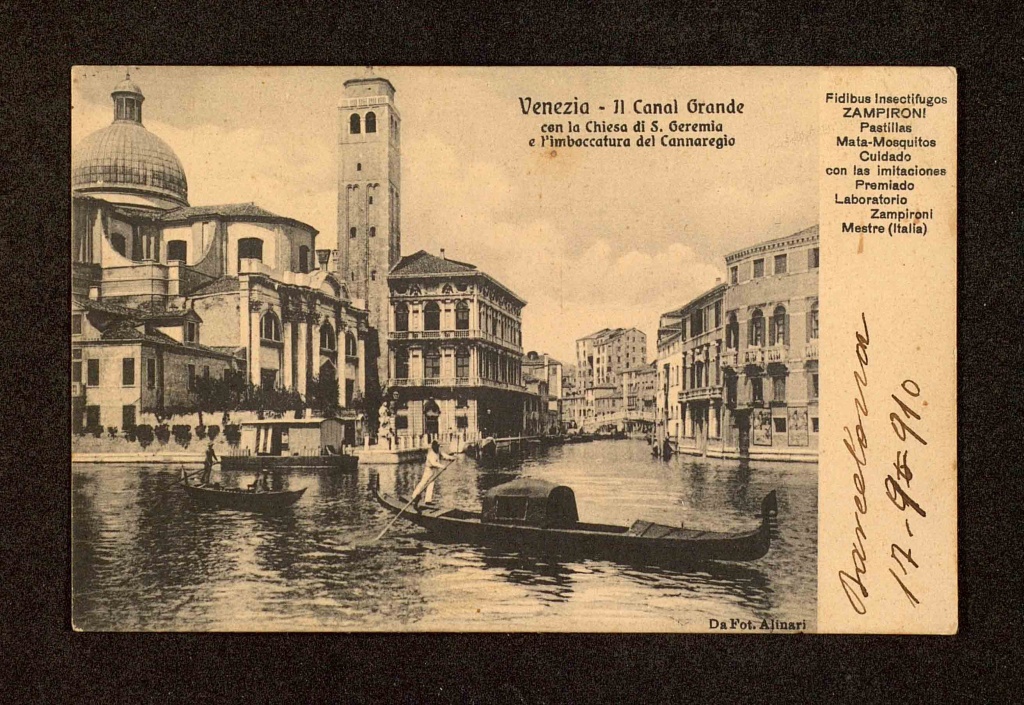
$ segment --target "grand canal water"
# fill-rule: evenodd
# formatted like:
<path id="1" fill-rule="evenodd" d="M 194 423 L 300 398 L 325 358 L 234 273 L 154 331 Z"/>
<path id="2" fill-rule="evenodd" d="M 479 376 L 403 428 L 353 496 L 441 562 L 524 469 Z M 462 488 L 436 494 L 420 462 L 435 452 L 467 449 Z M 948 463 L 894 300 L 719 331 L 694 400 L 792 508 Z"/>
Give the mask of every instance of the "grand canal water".
<path id="1" fill-rule="evenodd" d="M 571 485 L 582 520 L 627 525 L 637 518 L 712 530 L 739 530 L 754 526 L 760 501 L 770 489 L 779 489 L 778 535 L 767 557 L 751 563 L 710 565 L 691 571 L 640 569 L 608 562 L 542 560 L 475 546 L 433 543 L 422 530 L 400 520 L 380 542 L 372 541 L 390 518 L 367 493 L 368 467 L 347 475 L 323 471 L 293 471 L 279 479 L 287 488 L 309 487 L 300 503 L 278 515 L 264 515 L 196 508 L 176 486 L 178 467 L 127 465 L 74 465 L 72 472 L 72 606 L 75 627 L 85 630 L 313 630 L 680 631 L 707 630 L 711 618 L 803 620 L 814 630 L 816 606 L 817 467 L 812 465 L 754 464 L 677 457 L 667 463 L 651 458 L 644 442 L 623 440 L 556 447 L 485 467 L 462 455 L 438 482 L 436 498 L 445 504 L 478 510 L 483 491 L 519 476 L 533 476 Z M 420 466 L 380 467 L 382 489 L 408 493 L 419 478 Z M 249 474 L 224 473 L 220 479 L 226 486 L 249 483 Z"/>

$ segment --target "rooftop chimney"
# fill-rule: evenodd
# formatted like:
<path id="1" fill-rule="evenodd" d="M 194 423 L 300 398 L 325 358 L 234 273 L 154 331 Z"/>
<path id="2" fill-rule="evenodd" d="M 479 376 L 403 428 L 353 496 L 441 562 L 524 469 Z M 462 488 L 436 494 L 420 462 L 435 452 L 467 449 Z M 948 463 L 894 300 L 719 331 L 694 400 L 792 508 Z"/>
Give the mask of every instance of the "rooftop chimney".
<path id="1" fill-rule="evenodd" d="M 440 248 L 440 255 L 442 259 L 446 259 L 445 252 L 445 248 Z"/>

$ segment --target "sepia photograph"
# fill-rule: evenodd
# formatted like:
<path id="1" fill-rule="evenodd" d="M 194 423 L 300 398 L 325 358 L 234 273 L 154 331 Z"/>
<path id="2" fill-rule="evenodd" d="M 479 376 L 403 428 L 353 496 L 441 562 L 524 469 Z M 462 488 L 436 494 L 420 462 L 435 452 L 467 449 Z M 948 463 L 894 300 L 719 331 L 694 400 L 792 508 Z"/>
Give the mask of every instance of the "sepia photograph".
<path id="1" fill-rule="evenodd" d="M 819 437 L 824 433 L 818 343 L 831 309 L 819 305 L 821 183 L 820 75 L 809 69 L 725 69 L 81 66 L 72 71 L 71 528 L 72 623 L 80 631 L 475 631 L 799 633 L 819 631 Z M 829 587 L 855 610 L 868 579 L 857 571 Z M 931 226 L 924 207 L 897 222 Z"/>

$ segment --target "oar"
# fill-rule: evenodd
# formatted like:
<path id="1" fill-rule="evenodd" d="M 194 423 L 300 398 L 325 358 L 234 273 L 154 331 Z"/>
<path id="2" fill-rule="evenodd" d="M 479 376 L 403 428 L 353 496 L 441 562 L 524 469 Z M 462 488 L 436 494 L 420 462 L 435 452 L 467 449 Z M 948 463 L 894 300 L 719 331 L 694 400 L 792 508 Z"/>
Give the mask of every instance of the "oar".
<path id="1" fill-rule="evenodd" d="M 412 506 L 421 493 L 445 471 L 455 462 L 455 457 L 442 468 L 438 471 L 424 487 L 424 490 L 414 496 L 399 512 L 379 534 L 375 537 L 374 541 L 380 540 L 394 524 L 403 513 L 411 506 Z"/>

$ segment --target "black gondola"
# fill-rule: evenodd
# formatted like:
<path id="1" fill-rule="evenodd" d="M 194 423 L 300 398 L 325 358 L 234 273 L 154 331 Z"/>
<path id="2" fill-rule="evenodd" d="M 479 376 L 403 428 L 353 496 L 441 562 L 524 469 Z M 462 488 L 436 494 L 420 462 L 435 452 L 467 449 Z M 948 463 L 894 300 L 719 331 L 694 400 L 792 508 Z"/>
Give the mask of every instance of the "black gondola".
<path id="1" fill-rule="evenodd" d="M 181 485 L 186 493 L 191 499 L 208 506 L 246 511 L 270 511 L 287 507 L 298 501 L 303 495 L 306 489 L 278 491 L 264 491 L 256 492 L 244 489 L 189 485 L 182 481 Z"/>
<path id="2" fill-rule="evenodd" d="M 706 561 L 751 561 L 763 557 L 770 548 L 773 519 L 778 513 L 776 491 L 771 491 L 761 502 L 760 525 L 748 531 L 732 533 L 706 531 L 668 526 L 640 520 L 628 527 L 579 522 L 574 494 L 571 488 L 536 479 L 523 478 L 495 487 L 485 493 L 482 513 L 424 505 L 419 510 L 409 509 L 401 516 L 429 531 L 441 540 L 503 546 L 526 552 L 603 559 L 638 565 L 690 565 Z M 371 475 L 371 488 L 377 501 L 388 510 L 398 514 L 407 504 L 408 500 L 379 493 L 379 477 Z"/>

